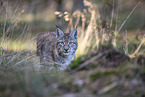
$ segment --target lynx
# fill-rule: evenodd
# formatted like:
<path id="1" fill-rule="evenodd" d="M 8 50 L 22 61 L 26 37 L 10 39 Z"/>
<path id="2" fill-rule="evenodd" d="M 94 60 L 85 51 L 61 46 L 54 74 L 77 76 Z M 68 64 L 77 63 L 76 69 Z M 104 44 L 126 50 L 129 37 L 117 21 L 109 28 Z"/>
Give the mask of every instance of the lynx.
<path id="1" fill-rule="evenodd" d="M 37 40 L 37 55 L 40 56 L 40 63 L 41 67 L 42 65 L 46 67 L 47 66 L 60 67 L 58 68 L 62 70 L 66 69 L 71 62 L 72 61 L 74 60 L 76 51 L 78 47 L 77 37 L 77 33 L 78 33 L 77 29 L 75 29 L 70 33 L 65 33 L 61 30 L 58 28 L 57 27 L 56 32 L 49 32 L 43 33 L 38 35 Z"/>

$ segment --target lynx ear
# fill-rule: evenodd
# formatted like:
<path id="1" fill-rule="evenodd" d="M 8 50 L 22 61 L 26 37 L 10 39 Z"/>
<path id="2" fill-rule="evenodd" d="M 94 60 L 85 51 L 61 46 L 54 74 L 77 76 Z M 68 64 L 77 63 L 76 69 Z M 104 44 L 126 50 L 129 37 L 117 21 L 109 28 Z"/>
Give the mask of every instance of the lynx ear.
<path id="1" fill-rule="evenodd" d="M 56 38 L 59 39 L 63 37 L 64 33 L 58 28 L 56 30 Z"/>
<path id="2" fill-rule="evenodd" d="M 77 39 L 77 34 L 78 32 L 76 28 L 75 30 L 73 30 L 70 34 L 70 35 L 73 39 Z"/>

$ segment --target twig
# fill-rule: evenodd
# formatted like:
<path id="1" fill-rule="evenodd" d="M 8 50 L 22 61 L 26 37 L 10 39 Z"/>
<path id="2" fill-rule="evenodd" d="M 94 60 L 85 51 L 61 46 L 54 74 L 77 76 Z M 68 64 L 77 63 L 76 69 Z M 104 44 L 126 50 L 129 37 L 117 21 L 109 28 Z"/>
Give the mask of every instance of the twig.
<path id="1" fill-rule="evenodd" d="M 85 63 L 80 64 L 80 66 L 73 71 L 75 72 L 79 70 L 88 65 L 90 65 L 88 64 L 95 60 L 100 58 L 108 53 L 108 51 L 105 51 L 91 58 L 84 62 Z"/>
<path id="2" fill-rule="evenodd" d="M 100 90 L 98 94 L 100 95 L 105 93 L 116 87 L 118 84 L 118 82 L 115 82 L 111 84 Z"/>

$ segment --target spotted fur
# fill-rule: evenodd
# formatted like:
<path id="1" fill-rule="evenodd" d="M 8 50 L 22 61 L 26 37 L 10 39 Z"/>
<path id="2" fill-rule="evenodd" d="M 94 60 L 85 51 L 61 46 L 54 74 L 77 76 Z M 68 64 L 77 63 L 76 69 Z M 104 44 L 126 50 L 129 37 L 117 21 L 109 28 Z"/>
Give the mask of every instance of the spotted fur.
<path id="1" fill-rule="evenodd" d="M 69 64 L 74 60 L 76 51 L 78 47 L 77 36 L 77 31 L 78 33 L 77 29 L 76 29 L 70 33 L 66 33 L 62 32 L 58 27 L 56 30 L 56 32 L 46 32 L 39 35 L 38 34 L 37 41 L 37 55 L 40 56 L 40 61 L 41 65 L 43 65 L 53 67 L 55 66 L 60 68 L 62 70 L 66 69 Z"/>

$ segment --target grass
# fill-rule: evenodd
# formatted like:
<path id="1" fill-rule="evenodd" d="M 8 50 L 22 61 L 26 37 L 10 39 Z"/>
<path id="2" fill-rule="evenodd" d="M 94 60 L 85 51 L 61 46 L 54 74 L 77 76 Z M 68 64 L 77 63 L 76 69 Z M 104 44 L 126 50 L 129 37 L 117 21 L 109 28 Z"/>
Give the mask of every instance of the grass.
<path id="1" fill-rule="evenodd" d="M 140 77 L 141 74 L 144 74 L 145 70 L 144 66 L 145 65 L 141 66 L 137 63 L 138 57 L 135 58 L 128 62 L 121 62 L 119 66 L 115 67 L 107 67 L 110 61 L 108 62 L 105 57 L 95 61 L 86 66 L 90 67 L 88 68 L 86 67 L 77 72 L 69 74 L 69 71 L 60 71 L 55 69 L 50 71 L 46 70 L 38 70 L 39 64 L 39 58 L 36 54 L 36 39 L 37 33 L 43 30 L 48 30 L 47 25 L 51 26 L 51 30 L 55 31 L 52 22 L 55 17 L 51 17 L 50 23 L 45 22 L 44 24 L 42 19 L 41 21 L 42 16 L 39 14 L 36 19 L 31 20 L 27 19 L 34 16 L 29 15 L 25 17 L 25 15 L 20 16 L 21 18 L 16 24 L 18 25 L 14 26 L 15 22 L 11 22 L 13 18 L 4 18 L 5 14 L 1 14 L 3 15 L 3 20 L 0 20 L 0 24 L 3 25 L 5 24 L 5 30 L 2 25 L 1 29 L 0 27 L 1 32 L 5 31 L 7 35 L 4 38 L 2 33 L 1 35 L 0 48 L 0 97 L 46 97 L 50 97 L 54 96 L 59 97 L 64 97 L 67 95 L 75 95 L 79 97 L 85 97 L 83 96 L 94 97 L 98 96 L 101 97 L 109 97 L 110 95 L 116 97 L 121 94 L 123 96 L 129 97 L 133 97 L 144 96 L 144 76 Z M 88 7 L 90 11 L 86 13 L 78 11 L 72 14 L 68 13 L 61 13 L 66 17 L 66 15 L 70 16 L 66 18 L 70 19 L 74 20 L 73 22 L 65 21 L 69 24 L 69 28 L 73 28 L 78 26 L 79 34 L 79 46 L 78 51 L 76 56 L 76 60 L 73 61 L 70 67 L 70 71 L 78 67 L 82 63 L 93 56 L 92 52 L 94 51 L 97 54 L 103 50 L 112 48 L 112 44 L 105 41 L 106 37 L 113 39 L 115 35 L 111 36 L 106 36 L 103 40 L 103 35 L 106 35 L 107 30 L 100 27 L 102 25 L 95 20 L 100 20 L 99 16 L 99 12 L 94 12 L 98 9 L 92 4 L 84 0 Z M 131 31 L 131 30 L 127 32 L 127 38 L 129 53 L 133 53 L 136 49 L 140 42 L 135 39 L 136 30 Z M 125 48 L 125 34 L 121 33 L 116 37 L 117 48 L 124 52 L 123 48 Z M 109 86 L 115 82 L 118 82 L 117 86 L 115 86 L 109 90 L 104 92 L 105 89 Z M 144 51 L 144 43 L 139 51 Z M 129 20 L 128 26 L 133 27 Z M 137 14 L 133 19 L 138 17 Z M 96 28 L 98 24 L 100 28 Z M 104 64 L 100 64 L 103 60 Z M 47 17 L 43 20 L 46 21 Z M 31 23 L 32 20 L 36 21 Z M 136 47 L 133 47 L 135 43 Z M 26 19 L 21 19 L 24 17 Z M 111 33 L 115 34 L 113 31 Z M 144 56 L 143 53 L 140 54 Z M 101 66 L 105 65 L 106 67 Z M 107 45 L 106 47 L 105 42 Z"/>
<path id="2" fill-rule="evenodd" d="M 88 53 L 99 50 L 99 46 L 101 48 L 112 47 L 112 43 L 111 42 L 114 38 L 114 33 L 116 31 L 107 32 L 109 28 L 104 28 L 100 27 L 101 25 L 101 23 L 97 22 L 101 20 L 99 11 L 97 10 L 99 9 L 94 6 L 96 5 L 91 3 L 91 2 L 84 0 L 85 7 L 86 6 L 88 6 L 88 9 L 91 10 L 87 12 L 87 15 L 85 12 L 75 11 L 75 12 L 71 14 L 67 12 L 62 13 L 61 11 L 60 13 L 56 15 L 60 15 L 61 14 L 64 19 L 70 21 L 66 21 L 68 24 L 68 28 L 72 28 L 71 29 L 77 26 L 78 26 L 79 34 L 78 43 L 79 41 L 79 47 L 76 56 L 76 61 L 74 61 L 74 66 L 75 68 L 76 64 L 79 64 L 79 60 L 81 60 L 81 56 L 87 55 Z M 9 16 L 9 13 L 3 14 L 2 15 L 1 25 L 4 25 L 3 29 L 0 30 L 5 33 L 7 34 L 4 36 L 5 40 L 1 40 L 1 45 L 0 47 L 5 50 L 11 50 L 16 51 L 16 52 L 25 50 L 28 51 L 32 52 L 36 51 L 36 41 L 35 37 L 36 37 L 38 32 L 43 30 L 47 30 L 46 27 L 47 29 L 46 25 L 50 23 L 45 23 L 38 25 L 36 25 L 40 23 L 44 20 L 41 19 L 39 19 L 43 17 L 38 13 L 35 18 L 35 16 L 24 14 L 25 10 L 23 10 L 17 13 L 19 14 L 13 15 L 16 17 L 12 19 L 10 16 L 13 16 L 10 14 Z M 134 47 L 134 44 L 137 45 L 141 42 L 134 39 L 135 37 L 136 32 L 131 33 L 129 32 L 127 37 L 129 53 L 132 53 L 138 47 Z M 117 38 L 116 40 L 117 48 L 123 51 L 124 52 L 123 48 L 125 48 L 125 40 L 124 35 L 126 34 L 122 34 L 115 37 Z M 129 20 L 128 23 L 132 23 L 131 24 L 133 23 L 129 22 L 133 18 L 140 17 L 137 15 L 133 15 L 135 16 L 128 19 Z M 27 24 L 27 22 L 30 22 L 34 20 L 34 25 L 33 23 Z M 54 19 L 55 18 L 51 16 L 51 23 Z M 113 34 L 106 34 L 108 33 L 113 33 Z M 4 16 L 8 16 L 7 18 Z M 33 20 L 29 20 L 29 19 L 33 19 Z M 2 37 L 3 39 L 3 35 L 1 35 Z M 143 48 L 142 46 L 141 51 Z M 118 24 L 117 22 L 116 26 Z M 128 24 L 129 26 L 131 25 L 129 24 Z M 108 40 L 105 39 L 109 38 L 108 39 Z M 115 25 L 114 23 L 113 26 Z M 34 34 L 31 33 L 33 32 Z"/>
<path id="3" fill-rule="evenodd" d="M 55 89 L 55 83 L 57 87 L 58 84 L 59 86 L 59 83 L 63 82 L 63 77 L 61 72 L 57 72 L 53 71 L 49 72 L 38 72 L 34 70 L 29 69 L 22 71 L 24 70 L 18 71 L 13 70 L 15 69 L 5 69 L 1 67 L 1 71 L 0 75 L 2 79 L 0 81 L 1 81 L 0 86 L 0 96 L 5 97 L 5 96 L 12 97 L 12 96 L 19 97 L 17 96 L 27 97 L 36 96 L 34 97 L 43 96 L 58 96 L 62 93 L 60 93 Z M 7 75 L 5 75 L 5 72 L 7 72 Z"/>
<path id="4" fill-rule="evenodd" d="M 26 50 L 29 51 L 36 51 L 36 41 L 32 40 L 34 41 L 30 41 L 24 42 L 22 40 L 20 41 L 16 41 L 8 40 L 4 42 L 1 42 L 1 48 L 2 48 L 6 50 L 20 51 Z"/>

